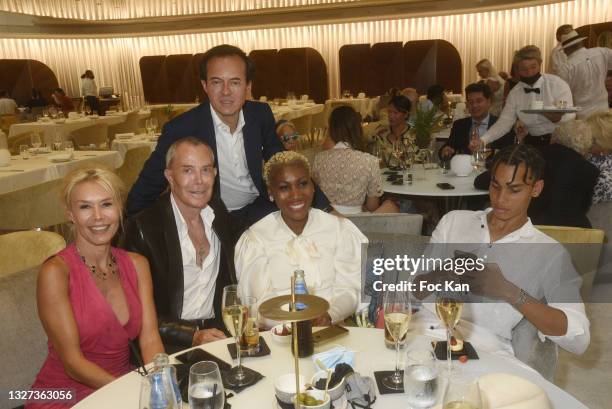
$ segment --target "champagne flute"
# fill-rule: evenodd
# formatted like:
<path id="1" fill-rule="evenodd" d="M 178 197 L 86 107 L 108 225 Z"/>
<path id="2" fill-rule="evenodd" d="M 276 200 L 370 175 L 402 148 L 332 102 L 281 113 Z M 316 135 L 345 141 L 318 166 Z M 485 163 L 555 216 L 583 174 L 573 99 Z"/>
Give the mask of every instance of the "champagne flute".
<path id="1" fill-rule="evenodd" d="M 477 382 L 460 377 L 456 377 L 448 380 L 448 385 L 443 400 L 443 409 L 482 409 L 482 403 L 480 390 Z"/>
<path id="2" fill-rule="evenodd" d="M 438 293 L 436 301 L 436 313 L 439 319 L 446 329 L 447 339 L 447 369 L 449 377 L 453 370 L 451 352 L 451 342 L 452 332 L 460 319 L 463 306 L 463 302 L 456 298 L 452 294 L 446 293 Z"/>
<path id="3" fill-rule="evenodd" d="M 225 401 L 225 394 L 223 384 L 218 366 L 215 362 L 209 361 L 201 361 L 192 365 L 189 372 L 189 382 L 188 397 L 190 409 L 223 409 Z"/>
<path id="4" fill-rule="evenodd" d="M 231 386 L 241 386 L 249 384 L 254 380 L 253 374 L 244 372 L 241 363 L 240 339 L 245 329 L 248 319 L 248 308 L 242 302 L 242 298 L 239 294 L 237 285 L 229 285 L 224 287 L 222 299 L 222 315 L 225 326 L 235 339 L 238 365 L 229 371 L 227 377 L 227 383 Z"/>
<path id="5" fill-rule="evenodd" d="M 410 292 L 398 291 L 387 291 L 384 295 L 383 301 L 384 305 L 384 315 L 385 325 L 392 338 L 395 343 L 396 355 L 396 365 L 394 373 L 384 377 L 382 381 L 383 385 L 390 389 L 399 390 L 403 389 L 403 377 L 400 371 L 400 341 L 404 336 L 407 333 L 412 314 L 410 296 Z"/>

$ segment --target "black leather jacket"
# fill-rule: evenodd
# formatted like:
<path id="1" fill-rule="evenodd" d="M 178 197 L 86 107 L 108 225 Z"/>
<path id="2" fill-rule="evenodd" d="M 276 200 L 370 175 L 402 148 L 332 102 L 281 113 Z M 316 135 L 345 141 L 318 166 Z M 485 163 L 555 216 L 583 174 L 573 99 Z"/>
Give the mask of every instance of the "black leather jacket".
<path id="1" fill-rule="evenodd" d="M 127 220 L 124 234 L 120 245 L 127 250 L 141 254 L 149 260 L 153 285 L 154 298 L 158 319 L 161 338 L 168 351 L 187 348 L 191 346 L 194 333 L 198 328 L 195 322 L 181 320 L 184 290 L 183 265 L 178 233 L 170 199 L 170 193 L 167 192 L 152 206 Z M 234 263 L 234 249 L 237 239 L 235 225 L 221 200 L 213 198 L 209 204 L 214 211 L 213 229 L 221 241 L 220 265 L 216 283 L 213 305 L 216 318 L 203 322 L 203 328 L 216 328 L 223 329 L 221 310 L 221 299 L 224 286 L 236 283 L 236 277 Z"/>

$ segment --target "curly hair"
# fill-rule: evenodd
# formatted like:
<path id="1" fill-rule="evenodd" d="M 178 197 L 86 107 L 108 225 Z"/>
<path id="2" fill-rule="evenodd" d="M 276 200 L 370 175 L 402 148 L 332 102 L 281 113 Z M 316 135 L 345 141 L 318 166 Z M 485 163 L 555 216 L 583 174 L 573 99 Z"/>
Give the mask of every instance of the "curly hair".
<path id="1" fill-rule="evenodd" d="M 598 112 L 588 117 L 585 121 L 590 127 L 593 139 L 595 143 L 605 149 L 612 150 L 612 110 L 608 110 L 606 111 Z"/>
<path id="2" fill-rule="evenodd" d="M 284 166 L 293 165 L 301 165 L 306 169 L 309 175 L 311 175 L 311 168 L 308 159 L 303 154 L 293 151 L 283 151 L 275 154 L 264 164 L 263 175 L 264 181 L 268 187 L 272 178 L 275 173 Z"/>
<path id="3" fill-rule="evenodd" d="M 494 159 L 494 163 L 491 170 L 491 176 L 495 175 L 496 170 L 501 163 L 515 167 L 512 181 L 513 181 L 521 164 L 525 165 L 526 170 L 523 181 L 527 184 L 529 183 L 528 178 L 530 174 L 532 180 L 535 181 L 542 179 L 545 166 L 545 161 L 538 150 L 533 146 L 525 144 L 519 144 L 517 145 L 507 146 L 495 155 Z"/>
<path id="4" fill-rule="evenodd" d="M 591 129 L 585 121 L 581 120 L 573 120 L 564 122 L 553 131 L 552 137 L 553 141 L 572 149 L 584 156 L 588 154 L 593 143 L 593 139 Z"/>

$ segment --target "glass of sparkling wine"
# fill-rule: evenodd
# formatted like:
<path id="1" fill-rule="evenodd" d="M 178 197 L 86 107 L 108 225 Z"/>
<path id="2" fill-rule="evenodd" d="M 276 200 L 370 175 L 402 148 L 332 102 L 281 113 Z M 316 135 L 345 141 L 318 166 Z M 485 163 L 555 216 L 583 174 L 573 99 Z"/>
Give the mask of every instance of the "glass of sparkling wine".
<path id="1" fill-rule="evenodd" d="M 482 409 L 482 404 L 480 391 L 478 383 L 475 381 L 461 377 L 456 377 L 452 379 L 449 378 L 449 382 L 443 400 L 443 409 Z"/>
<path id="2" fill-rule="evenodd" d="M 224 388 L 219 369 L 216 363 L 211 361 L 200 361 L 191 366 L 189 374 L 189 379 L 188 400 L 190 409 L 220 409 L 224 408 L 225 398 Z"/>
<path id="3" fill-rule="evenodd" d="M 232 386 L 241 386 L 250 384 L 254 379 L 253 375 L 244 372 L 241 364 L 240 339 L 245 329 L 248 319 L 248 307 L 242 302 L 242 298 L 238 292 L 237 285 L 229 285 L 224 287 L 222 299 L 222 313 L 223 321 L 228 331 L 234 336 L 236 345 L 238 365 L 229 371 L 226 379 L 228 384 Z"/>
<path id="4" fill-rule="evenodd" d="M 404 372 L 404 390 L 408 399 L 409 407 L 414 408 L 429 408 L 434 406 L 438 397 L 438 373 L 436 359 L 432 351 L 421 349 L 416 349 L 408 352 L 406 356 L 406 360 Z"/>
<path id="5" fill-rule="evenodd" d="M 412 313 L 411 306 L 410 293 L 406 291 L 387 291 L 384 295 L 383 304 L 384 302 L 384 314 L 385 326 L 389 332 L 395 344 L 396 354 L 396 363 L 395 372 L 383 378 L 382 382 L 387 388 L 400 391 L 403 387 L 403 378 L 400 371 L 400 341 L 407 333 Z"/>
<path id="6" fill-rule="evenodd" d="M 444 293 L 438 293 L 436 300 L 436 313 L 439 319 L 446 329 L 447 339 L 447 364 L 448 374 L 450 375 L 453 369 L 452 365 L 451 348 L 451 339 L 453 331 L 460 319 L 463 306 L 463 302 L 452 295 L 454 294 Z"/>
<path id="7" fill-rule="evenodd" d="M 250 356 L 259 352 L 259 339 L 258 316 L 257 300 L 256 297 L 246 296 L 243 299 L 243 304 L 248 308 L 247 322 L 243 333 L 240 339 L 240 344 L 241 352 Z"/>

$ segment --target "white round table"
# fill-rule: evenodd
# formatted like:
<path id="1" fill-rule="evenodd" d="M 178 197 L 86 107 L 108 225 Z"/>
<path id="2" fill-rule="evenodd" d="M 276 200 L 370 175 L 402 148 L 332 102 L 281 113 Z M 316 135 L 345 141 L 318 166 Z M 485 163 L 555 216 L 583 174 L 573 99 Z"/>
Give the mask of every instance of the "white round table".
<path id="1" fill-rule="evenodd" d="M 243 364 L 263 374 L 264 378 L 254 385 L 242 391 L 228 400 L 233 409 L 262 408 L 276 408 L 274 393 L 274 383 L 277 377 L 287 373 L 294 373 L 293 360 L 289 345 L 281 345 L 272 340 L 269 332 L 262 333 L 271 350 L 271 354 L 264 357 L 243 359 Z M 487 373 L 501 372 L 513 374 L 522 377 L 539 386 L 547 393 L 553 409 L 587 409 L 584 405 L 570 395 L 546 380 L 536 372 L 513 358 L 492 354 L 478 348 L 478 344 L 473 342 L 480 357 L 480 360 L 471 360 L 464 364 L 455 363 L 465 375 L 477 377 Z M 373 371 L 395 369 L 395 351 L 385 348 L 383 330 L 359 328 L 350 328 L 350 334 L 315 349 L 315 353 L 327 350 L 333 347 L 334 343 L 341 344 L 356 352 L 355 369 L 363 375 L 373 376 Z M 138 408 L 141 376 L 134 371 L 103 387 L 73 407 L 80 409 Z M 393 394 L 381 395 L 376 391 L 378 396 L 374 407 L 388 409 L 405 409 L 407 405 L 404 394 Z M 411 324 L 407 348 L 424 348 L 431 349 L 431 338 L 419 334 L 421 329 Z M 204 345 L 204 349 L 228 363 L 232 362 L 226 345 L 231 342 L 229 339 Z M 302 358 L 300 362 L 300 373 L 306 376 L 307 381 L 314 374 L 315 368 L 311 358 Z M 440 374 L 444 372 L 445 362 L 439 361 Z"/>
<path id="2" fill-rule="evenodd" d="M 447 174 L 442 174 L 441 169 L 423 169 L 421 165 L 415 165 L 410 170 L 402 171 L 403 174 L 409 173 L 413 175 L 413 179 L 412 184 L 394 185 L 387 180 L 387 175 L 383 174 L 383 189 L 385 192 L 405 195 L 420 196 L 447 197 L 477 196 L 484 195 L 488 195 L 488 191 L 475 189 L 474 186 L 474 180 L 478 173 L 472 172 L 470 175 L 463 177 L 456 176 L 450 169 Z M 437 186 L 438 183 L 448 183 L 454 186 L 454 189 L 444 190 Z"/>

